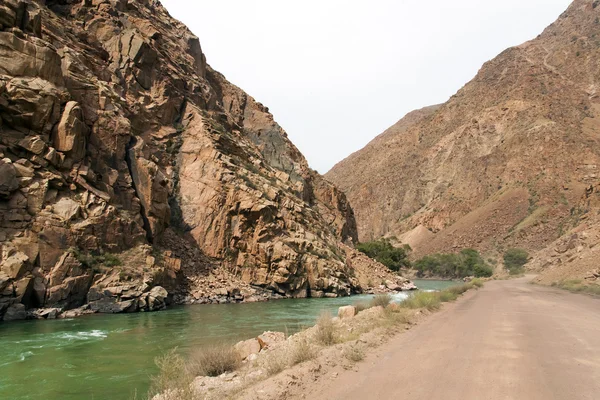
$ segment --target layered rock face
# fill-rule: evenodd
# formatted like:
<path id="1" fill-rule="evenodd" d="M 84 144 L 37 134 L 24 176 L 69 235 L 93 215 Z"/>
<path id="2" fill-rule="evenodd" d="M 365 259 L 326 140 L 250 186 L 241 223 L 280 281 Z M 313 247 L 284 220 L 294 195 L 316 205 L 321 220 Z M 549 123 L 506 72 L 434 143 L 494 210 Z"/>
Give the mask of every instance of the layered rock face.
<path id="1" fill-rule="evenodd" d="M 172 295 L 207 300 L 216 291 L 225 298 L 238 300 L 256 295 L 258 287 L 285 297 L 345 295 L 361 289 L 342 243 L 356 241 L 357 233 L 353 212 L 344 194 L 309 168 L 306 161 L 265 107 L 208 66 L 198 39 L 168 14 L 158 1 L 128 0 L 1 0 L 0 11 L 0 315 L 21 316 L 24 308 L 70 309 L 87 303 L 92 311 L 121 312 L 162 308 Z"/>
<path id="2" fill-rule="evenodd" d="M 412 245 L 417 255 L 473 247 L 486 251 L 497 251 L 514 246 L 541 249 L 574 226 L 589 212 L 597 209 L 600 186 L 600 69 L 600 6 L 596 0 L 576 0 L 560 18 L 537 38 L 518 47 L 510 48 L 482 67 L 477 76 L 446 103 L 411 113 L 363 149 L 336 165 L 326 176 L 346 193 L 356 212 L 360 240 L 394 236 Z"/>

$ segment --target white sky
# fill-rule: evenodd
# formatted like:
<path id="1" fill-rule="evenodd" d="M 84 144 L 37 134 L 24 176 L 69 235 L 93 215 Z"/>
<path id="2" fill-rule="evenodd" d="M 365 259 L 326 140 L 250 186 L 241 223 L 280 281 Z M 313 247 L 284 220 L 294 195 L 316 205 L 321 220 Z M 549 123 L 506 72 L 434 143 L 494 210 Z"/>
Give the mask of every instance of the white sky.
<path id="1" fill-rule="evenodd" d="M 490 60 L 506 48 L 534 38 L 569 6 L 571 0 L 361 0 L 201 0 L 197 1 L 161 0 L 171 14 L 186 24 L 199 38 L 209 64 L 270 109 L 291 139 L 307 158 L 312 168 L 324 174 L 336 163 L 361 148 L 411 110 L 444 102 L 474 76 L 485 61 Z"/>

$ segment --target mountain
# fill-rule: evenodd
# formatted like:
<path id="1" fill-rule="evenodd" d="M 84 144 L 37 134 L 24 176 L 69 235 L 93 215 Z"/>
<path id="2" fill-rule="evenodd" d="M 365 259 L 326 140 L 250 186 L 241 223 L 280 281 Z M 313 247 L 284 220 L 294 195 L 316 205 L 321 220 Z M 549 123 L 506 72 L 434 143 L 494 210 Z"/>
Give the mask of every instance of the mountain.
<path id="1" fill-rule="evenodd" d="M 0 4 L 0 312 L 6 319 L 23 318 L 27 309 L 45 308 L 40 317 L 55 316 L 58 312 L 84 306 L 75 312 L 117 312 L 160 309 L 168 302 L 214 302 L 251 301 L 271 297 L 338 296 L 361 291 L 372 272 L 382 266 L 360 256 L 344 244 L 357 241 L 354 213 L 344 194 L 312 169 L 266 108 L 209 66 L 197 38 L 156 0 L 3 0 Z"/>
<path id="2" fill-rule="evenodd" d="M 417 255 L 473 247 L 493 254 L 509 247 L 524 247 L 530 250 L 542 249 L 598 211 L 600 187 L 600 32 L 600 1 L 576 0 L 557 20 L 535 39 L 507 50 L 484 65 L 475 77 L 444 104 L 419 110 L 409 114 L 362 149 L 336 165 L 325 177 L 346 193 L 355 210 L 360 241 L 386 237 L 409 241 Z"/>

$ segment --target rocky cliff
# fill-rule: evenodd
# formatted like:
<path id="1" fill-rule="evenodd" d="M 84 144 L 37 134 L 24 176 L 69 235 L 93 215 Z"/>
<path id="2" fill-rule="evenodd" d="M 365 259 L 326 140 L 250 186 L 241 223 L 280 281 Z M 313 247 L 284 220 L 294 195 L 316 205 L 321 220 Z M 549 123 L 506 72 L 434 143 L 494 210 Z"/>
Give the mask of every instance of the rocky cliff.
<path id="1" fill-rule="evenodd" d="M 0 317 L 6 313 L 6 319 L 23 318 L 27 308 L 53 308 L 42 316 L 85 305 L 86 311 L 116 312 L 160 309 L 169 300 L 196 302 L 254 301 L 265 296 L 343 296 L 362 289 L 342 243 L 356 241 L 357 233 L 353 212 L 344 194 L 312 170 L 267 109 L 207 65 L 199 40 L 154 0 L 0 0 Z"/>
<path id="2" fill-rule="evenodd" d="M 440 251 L 456 251 L 469 246 L 492 252 L 515 246 L 536 250 L 541 249 L 578 224 L 588 213 L 597 211 L 600 189 L 600 31 L 600 1 L 576 0 L 559 19 L 534 40 L 507 50 L 483 66 L 475 78 L 443 105 L 427 108 L 410 114 L 363 149 L 336 165 L 326 176 L 346 193 L 356 212 L 360 239 L 366 240 L 387 236 L 410 242 L 417 255 Z"/>

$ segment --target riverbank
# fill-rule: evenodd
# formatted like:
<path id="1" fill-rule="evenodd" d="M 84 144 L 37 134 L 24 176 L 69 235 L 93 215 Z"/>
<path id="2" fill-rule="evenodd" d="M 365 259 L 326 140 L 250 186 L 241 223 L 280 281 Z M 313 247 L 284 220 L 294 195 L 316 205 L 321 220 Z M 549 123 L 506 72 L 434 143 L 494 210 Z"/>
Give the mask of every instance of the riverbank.
<path id="1" fill-rule="evenodd" d="M 154 379 L 154 391 L 160 393 L 152 400 L 170 400 L 239 398 L 244 399 L 277 399 L 291 395 L 299 395 L 306 385 L 318 384 L 319 380 L 326 379 L 335 368 L 351 369 L 369 352 L 400 332 L 410 329 L 431 313 L 441 308 L 442 303 L 453 301 L 465 292 L 482 285 L 482 281 L 475 281 L 438 292 L 420 292 L 400 304 L 390 303 L 390 299 L 378 295 L 369 306 L 361 305 L 340 308 L 337 317 L 322 315 L 316 325 L 286 338 L 283 333 L 270 333 L 238 344 L 236 348 L 246 359 L 240 364 L 229 364 L 229 371 L 214 377 L 194 376 L 194 367 L 177 354 L 171 353 L 159 360 L 163 372 Z M 207 358 L 200 353 L 191 356 L 192 364 L 194 360 Z"/>
<path id="2" fill-rule="evenodd" d="M 136 390 L 139 395 L 147 395 L 151 377 L 159 372 L 153 360 L 176 346 L 180 354 L 186 357 L 195 350 L 225 341 L 231 343 L 258 336 L 265 331 L 281 331 L 291 335 L 308 326 L 312 326 L 322 312 L 337 313 L 338 308 L 358 302 L 368 302 L 374 295 L 359 295 L 350 297 L 295 299 L 235 304 L 211 304 L 170 307 L 163 311 L 150 313 L 96 314 L 70 319 L 16 321 L 0 325 L 0 355 L 0 399 L 23 400 L 42 398 L 46 400 L 78 400 L 85 398 L 131 400 Z M 415 281 L 416 285 L 425 290 L 443 290 L 451 282 Z M 409 291 L 391 294 L 395 301 L 400 301 L 409 296 Z"/>
<path id="3" fill-rule="evenodd" d="M 160 257 L 163 263 L 170 266 L 160 274 L 146 274 L 142 277 L 133 278 L 134 274 L 115 270 L 106 276 L 94 275 L 94 282 L 92 286 L 78 288 L 79 298 L 75 301 L 67 301 L 71 283 L 67 284 L 67 288 L 63 291 L 57 289 L 54 293 L 62 300 L 58 302 L 34 302 L 35 308 L 30 301 L 34 280 L 27 280 L 27 284 L 20 289 L 20 296 L 8 303 L 0 301 L 0 323 L 31 319 L 69 319 L 91 314 L 115 314 L 162 311 L 169 306 L 204 304 L 234 304 L 264 302 L 272 300 L 311 298 L 336 298 L 364 294 L 395 293 L 418 289 L 413 282 L 391 271 L 385 266 L 370 259 L 365 255 L 350 247 L 343 245 L 347 263 L 354 270 L 356 285 L 342 289 L 332 282 L 326 285 L 326 290 L 308 289 L 294 293 L 274 287 L 262 287 L 243 281 L 241 277 L 224 267 L 216 265 L 202 272 L 183 274 L 179 273 L 186 267 L 179 258 L 171 258 L 171 253 Z M 78 262 L 73 255 L 67 254 L 58 264 L 61 268 Z M 10 282 L 0 277 L 0 291 Z M 47 296 L 40 294 L 43 299 Z"/>

